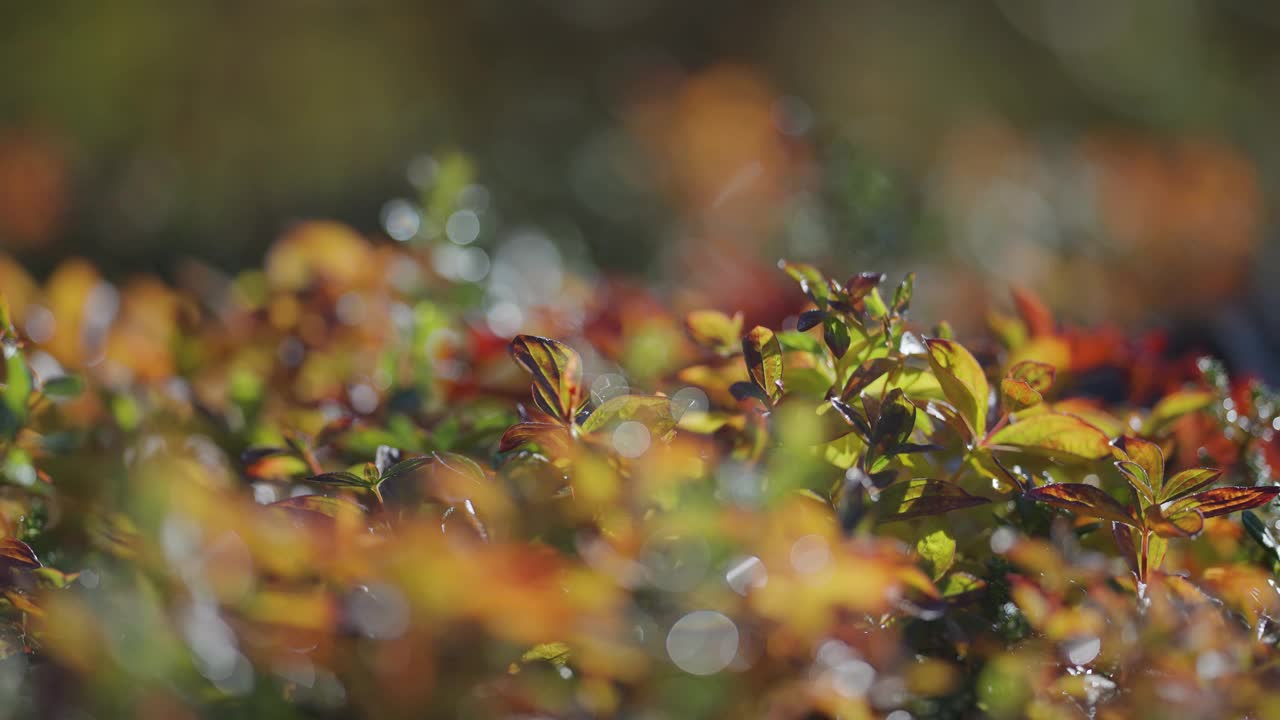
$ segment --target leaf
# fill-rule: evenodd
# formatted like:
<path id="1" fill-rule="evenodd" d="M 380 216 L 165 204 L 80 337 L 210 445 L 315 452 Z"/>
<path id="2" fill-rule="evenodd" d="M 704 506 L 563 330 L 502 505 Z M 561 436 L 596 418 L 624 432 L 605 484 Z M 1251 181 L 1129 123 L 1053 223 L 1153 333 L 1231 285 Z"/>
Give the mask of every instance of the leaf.
<path id="1" fill-rule="evenodd" d="M 783 350 L 803 352 L 815 355 L 824 355 L 823 343 L 807 333 L 796 331 L 780 331 L 776 336 Z"/>
<path id="2" fill-rule="evenodd" d="M 1221 477 L 1223 473 L 1219 470 L 1206 468 L 1192 468 L 1178 473 L 1164 483 L 1160 498 L 1160 502 L 1175 500 L 1199 490 L 1211 484 Z"/>
<path id="3" fill-rule="evenodd" d="M 799 283 L 803 292 L 822 310 L 826 310 L 829 300 L 829 290 L 826 278 L 821 272 L 811 265 L 803 263 L 795 263 L 783 260 L 779 262 L 779 267 Z"/>
<path id="4" fill-rule="evenodd" d="M 42 385 L 41 390 L 43 394 L 52 398 L 67 399 L 77 397 L 84 391 L 85 383 L 81 376 L 73 374 L 65 374 L 45 381 Z"/>
<path id="5" fill-rule="evenodd" d="M 1186 537 L 1192 536 L 1200 532 L 1203 528 L 1205 518 L 1202 513 L 1195 509 L 1182 509 L 1175 512 L 1162 513 L 1158 506 L 1151 506 L 1146 510 L 1145 524 L 1161 537 L 1169 538 Z"/>
<path id="6" fill-rule="evenodd" d="M 1104 491 L 1094 486 L 1080 483 L 1057 483 L 1036 488 L 1026 492 L 1025 497 L 1071 511 L 1077 514 L 1134 526 L 1137 522 L 1128 509 Z"/>
<path id="7" fill-rule="evenodd" d="M 1206 519 L 1264 505 L 1274 499 L 1280 492 L 1280 486 L 1246 487 L 1229 486 L 1211 489 L 1176 501 L 1166 509 L 1165 515 L 1170 516 L 1188 510 L 1198 510 Z"/>
<path id="8" fill-rule="evenodd" d="M 823 320 L 823 333 L 824 341 L 836 359 L 842 358 L 849 349 L 851 342 L 850 333 L 844 319 L 835 314 L 830 314 Z"/>
<path id="9" fill-rule="evenodd" d="M 572 447 L 571 435 L 562 425 L 542 422 L 527 422 L 515 425 L 504 432 L 499 444 L 499 452 L 507 452 L 531 444 L 538 446 L 553 456 L 563 455 Z"/>
<path id="10" fill-rule="evenodd" d="M 1185 415 L 1202 410 L 1210 406 L 1215 400 L 1214 393 L 1207 391 L 1184 391 L 1174 393 L 1166 396 L 1159 401 L 1152 410 L 1143 426 L 1143 434 L 1149 436 L 1159 435 L 1175 421 Z"/>
<path id="11" fill-rule="evenodd" d="M 1157 497 L 1150 484 L 1146 470 L 1136 463 L 1129 460 L 1115 462 L 1116 466 L 1129 483 L 1135 494 L 1139 508 L 1144 511 L 1147 507 L 1157 503 Z"/>
<path id="12" fill-rule="evenodd" d="M 876 272 L 864 272 L 850 278 L 844 287 L 851 303 L 856 303 L 867 295 L 887 278 L 885 274 Z"/>
<path id="13" fill-rule="evenodd" d="M 1047 363 L 1030 360 L 1024 360 L 1015 364 L 1008 370 L 1007 378 L 1024 382 L 1035 391 L 1042 394 L 1048 391 L 1055 380 L 1056 370 L 1054 366 Z"/>
<path id="14" fill-rule="evenodd" d="M 1064 459 L 1094 460 L 1111 455 L 1111 448 L 1107 436 L 1093 426 L 1074 416 L 1055 413 L 1043 413 L 1022 419 L 999 430 L 990 437 L 987 444 L 996 447 L 1010 447 L 1026 451 L 1037 452 Z"/>
<path id="15" fill-rule="evenodd" d="M 743 351 L 749 375 L 756 386 L 764 393 L 771 403 L 776 403 L 782 396 L 781 382 L 783 371 L 783 364 L 781 347 L 773 331 L 758 325 L 750 331 L 742 340 Z"/>
<path id="16" fill-rule="evenodd" d="M 797 330 L 803 332 L 818 326 L 824 319 L 827 315 L 826 311 L 820 310 L 810 310 L 801 313 L 797 321 Z"/>
<path id="17" fill-rule="evenodd" d="M 42 566 L 31 547 L 25 543 L 12 537 L 0 538 L 0 567 L 7 567 L 17 569 L 36 569 Z"/>
<path id="18" fill-rule="evenodd" d="M 729 355 L 737 352 L 740 338 L 742 334 L 743 316 L 740 312 L 731 317 L 723 312 L 712 310 L 697 310 L 687 314 L 685 318 L 686 331 L 694 342 L 723 355 Z"/>
<path id="19" fill-rule="evenodd" d="M 939 588 L 943 596 L 952 602 L 967 599 L 977 595 L 987 588 L 986 581 L 970 573 L 964 572 L 954 572 L 949 575 Z"/>
<path id="20" fill-rule="evenodd" d="M 865 361 L 851 373 L 841 393 L 841 398 L 847 401 L 857 397 L 863 390 L 897 365 L 898 361 L 887 357 L 881 357 Z"/>
<path id="21" fill-rule="evenodd" d="M 540 661 L 547 662 L 557 668 L 564 667 L 569 662 L 570 650 L 567 644 L 562 642 L 549 642 L 537 645 L 521 655 L 521 662 L 526 663 Z"/>
<path id="22" fill-rule="evenodd" d="M 582 430 L 587 433 L 593 433 L 612 428 L 624 421 L 641 421 L 655 436 L 665 436 L 675 428 L 676 420 L 672 412 L 670 398 L 654 396 L 636 395 L 620 395 L 611 398 L 595 409 L 581 425 Z"/>
<path id="23" fill-rule="evenodd" d="M 1043 400 L 1042 395 L 1030 386 L 1027 382 L 1006 377 L 1001 380 L 1001 388 L 1002 404 L 1009 412 L 1019 412 L 1039 405 Z"/>
<path id="24" fill-rule="evenodd" d="M 988 503 L 988 499 L 971 495 L 955 484 L 931 479 L 918 479 L 891 485 L 880 492 L 875 499 L 880 510 L 880 522 L 890 522 L 919 517 L 942 514 L 955 510 Z"/>
<path id="25" fill-rule="evenodd" d="M 930 364 L 941 385 L 944 394 L 965 421 L 971 432 L 971 437 L 981 437 L 986 431 L 986 421 L 989 390 L 988 382 L 981 367 L 971 353 L 957 342 L 934 338 L 927 340 Z"/>
<path id="26" fill-rule="evenodd" d="M 568 346 L 551 339 L 527 335 L 519 335 L 510 343 L 510 352 L 513 358 L 532 375 L 534 380 L 532 390 L 535 403 L 545 413 L 564 422 L 571 422 L 582 399 L 582 370 L 580 356 Z"/>
<path id="27" fill-rule="evenodd" d="M 293 497 L 269 504 L 268 507 L 311 515 L 319 515 L 330 518 L 336 518 L 345 514 L 363 515 L 363 509 L 355 503 L 342 498 L 317 495 L 312 494 Z"/>
<path id="28" fill-rule="evenodd" d="M 1251 537 L 1269 553 L 1274 558 L 1280 558 L 1280 545 L 1268 527 L 1266 523 L 1250 510 L 1245 510 L 1241 516 L 1242 524 Z"/>
<path id="29" fill-rule="evenodd" d="M 892 307 L 894 314 L 902 316 L 908 309 L 914 292 L 915 272 L 908 272 L 895 292 Z"/>
<path id="30" fill-rule="evenodd" d="M 1160 497 L 1164 478 L 1164 456 L 1158 445 L 1138 437 L 1126 435 L 1117 439 L 1114 446 L 1119 452 L 1117 458 L 1121 460 L 1128 459 L 1135 463 L 1144 470 L 1148 485 L 1152 491 L 1153 496 Z"/>
<path id="31" fill-rule="evenodd" d="M 5 378 L 5 386 L 0 397 L 0 412 L 0 434 L 8 438 L 14 438 L 25 422 L 28 414 L 28 403 L 33 387 L 33 377 L 22 353 L 16 343 L 5 340 L 2 344 L 6 371 Z"/>
<path id="32" fill-rule="evenodd" d="M 432 461 L 432 457 L 428 456 L 422 456 L 403 460 L 393 465 L 389 468 L 381 475 L 380 482 L 386 482 L 402 476 L 411 474 L 427 465 Z"/>
<path id="33" fill-rule="evenodd" d="M 306 478 L 307 481 L 323 484 L 348 486 L 359 487 L 367 487 L 367 484 L 363 478 L 349 471 L 337 471 L 335 472 L 328 472 Z"/>
<path id="34" fill-rule="evenodd" d="M 917 551 L 926 564 L 926 569 L 929 573 L 931 578 L 936 581 L 942 577 L 954 565 L 956 545 L 956 541 L 943 530 L 937 530 L 921 538 L 916 545 Z"/>

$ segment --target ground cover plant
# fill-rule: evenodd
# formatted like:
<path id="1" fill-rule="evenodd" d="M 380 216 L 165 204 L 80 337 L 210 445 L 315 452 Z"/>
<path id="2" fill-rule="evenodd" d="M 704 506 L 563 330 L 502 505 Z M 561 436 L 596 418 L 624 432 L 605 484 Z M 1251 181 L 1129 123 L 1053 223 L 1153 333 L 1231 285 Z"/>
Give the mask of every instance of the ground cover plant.
<path id="1" fill-rule="evenodd" d="M 797 287 L 778 327 L 750 326 L 729 308 L 676 313 L 646 292 L 567 277 L 554 300 L 518 309 L 520 334 L 494 334 L 511 308 L 482 308 L 470 287 L 441 277 L 415 252 L 368 242 L 341 226 L 310 222 L 281 238 L 261 269 L 232 278 L 193 277 L 182 291 L 145 278 L 114 289 L 84 263 L 68 262 L 40 285 L 11 263 L 0 263 L 4 389 L 0 390 L 0 717 L 892 718 L 975 717 L 1280 717 L 1280 603 L 1273 476 L 1278 396 L 1205 357 L 1160 355 L 1147 338 L 1065 327 L 1028 291 L 1012 288 L 1012 313 L 991 316 L 987 337 L 956 338 L 945 323 L 923 325 L 909 316 L 916 278 L 780 262 Z"/>

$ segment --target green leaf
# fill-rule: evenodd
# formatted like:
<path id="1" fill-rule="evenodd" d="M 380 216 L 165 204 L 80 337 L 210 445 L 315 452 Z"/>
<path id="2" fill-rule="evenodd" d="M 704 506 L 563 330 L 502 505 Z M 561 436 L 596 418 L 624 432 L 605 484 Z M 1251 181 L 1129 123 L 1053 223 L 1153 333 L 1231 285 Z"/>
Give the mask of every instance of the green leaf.
<path id="1" fill-rule="evenodd" d="M 779 267 L 799 283 L 803 292 L 822 310 L 826 310 L 829 302 L 829 290 L 827 281 L 824 275 L 813 266 L 803 263 L 793 263 L 785 260 L 779 262 Z"/>
<path id="2" fill-rule="evenodd" d="M 431 463 L 433 458 L 429 456 L 422 456 L 403 460 L 391 466 L 381 477 L 379 482 L 386 482 L 402 476 L 409 475 Z"/>
<path id="3" fill-rule="evenodd" d="M 676 424 L 676 420 L 672 412 L 670 399 L 665 397 L 638 395 L 618 395 L 607 400 L 593 411 L 581 426 L 584 433 L 594 433 L 613 428 L 625 421 L 641 421 L 656 437 L 664 436 L 673 430 Z"/>
<path id="4" fill-rule="evenodd" d="M 1151 412 L 1143 426 L 1143 434 L 1149 436 L 1161 435 L 1174 422 L 1185 415 L 1202 410 L 1210 406 L 1215 400 L 1214 393 L 1207 391 L 1184 391 L 1174 393 L 1166 396 L 1158 402 Z"/>
<path id="5" fill-rule="evenodd" d="M 564 667 L 568 663 L 570 652 L 568 645 L 562 642 L 550 642 L 537 645 L 521 655 L 521 662 L 526 663 L 541 661 L 547 662 L 558 668 Z"/>
<path id="6" fill-rule="evenodd" d="M 22 353 L 16 343 L 5 341 L 3 345 L 4 364 L 6 369 L 5 386 L 1 396 L 0 433 L 9 438 L 15 437 L 25 422 L 28 414 L 28 402 L 33 389 L 33 377 Z"/>
<path id="7" fill-rule="evenodd" d="M 917 551 L 925 562 L 927 571 L 932 579 L 937 581 L 954 565 L 956 545 L 956 541 L 943 530 L 937 530 L 921 538 L 916 545 Z"/>
<path id="8" fill-rule="evenodd" d="M 1151 486 L 1146 470 L 1136 463 L 1130 460 L 1116 461 L 1115 465 L 1126 479 L 1133 490 L 1137 499 L 1138 507 L 1145 512 L 1147 507 L 1157 503 L 1157 496 Z"/>
<path id="9" fill-rule="evenodd" d="M 783 361 L 780 343 L 772 331 L 762 326 L 756 326 L 742 340 L 743 352 L 749 375 L 756 387 L 760 389 L 773 404 L 781 398 L 783 390 L 781 383 L 783 371 Z"/>
<path id="10" fill-rule="evenodd" d="M 82 376 L 71 374 L 66 374 L 48 380 L 43 383 L 41 390 L 44 395 L 54 398 L 62 398 L 67 399 L 77 397 L 83 392 L 85 385 Z"/>
<path id="11" fill-rule="evenodd" d="M 513 340 L 510 346 L 511 357 L 534 377 L 532 391 L 535 403 L 543 412 L 563 422 L 571 422 L 583 397 L 581 358 L 575 351 L 563 344 L 551 339 L 521 334 Z"/>
<path id="12" fill-rule="evenodd" d="M 915 272 L 908 272 L 895 292 L 892 309 L 895 315 L 902 315 L 908 310 L 913 294 L 915 278 Z"/>
<path id="13" fill-rule="evenodd" d="M 686 330 L 695 343 L 726 356 L 736 353 L 739 348 L 739 342 L 742 334 L 743 316 L 740 312 L 731 317 L 723 312 L 712 310 L 697 310 L 687 314 L 685 320 Z"/>
<path id="14" fill-rule="evenodd" d="M 931 479 L 917 479 L 891 485 L 880 492 L 875 499 L 880 512 L 879 521 L 884 522 L 898 521 L 918 517 L 943 514 L 955 510 L 988 503 L 988 499 L 971 495 L 955 484 Z"/>
<path id="15" fill-rule="evenodd" d="M 1044 454 L 1061 459 L 1073 459 L 1094 460 L 1111 455 L 1111 448 L 1107 436 L 1093 426 L 1074 416 L 1055 413 L 1043 413 L 1022 419 L 999 430 L 992 435 L 987 444 L 994 447 L 1003 447 Z"/>
<path id="16" fill-rule="evenodd" d="M 1128 509 L 1104 491 L 1091 485 L 1075 483 L 1057 483 L 1036 488 L 1026 492 L 1024 497 L 1072 511 L 1077 514 L 1132 526 L 1138 523 Z"/>
<path id="17" fill-rule="evenodd" d="M 1176 501 L 1166 509 L 1165 515 L 1170 516 L 1189 510 L 1195 510 L 1202 514 L 1204 518 L 1210 518 L 1256 507 L 1268 503 L 1280 493 L 1280 486 L 1244 487 L 1227 486 L 1211 489 Z"/>
<path id="18" fill-rule="evenodd" d="M 1205 468 L 1192 468 L 1178 473 L 1164 483 L 1161 494 L 1160 501 L 1165 502 L 1178 499 L 1201 489 L 1211 484 L 1224 474 L 1220 470 Z"/>
<path id="19" fill-rule="evenodd" d="M 348 486 L 357 487 L 367 487 L 366 481 L 360 476 L 348 471 L 337 471 L 323 473 L 306 478 L 307 481 L 322 484 Z"/>
<path id="20" fill-rule="evenodd" d="M 957 571 L 950 574 L 939 586 L 939 590 L 944 597 L 952 600 L 979 593 L 987 587 L 986 581 L 970 573 Z"/>
<path id="21" fill-rule="evenodd" d="M 934 338 L 927 341 L 930 364 L 941 385 L 943 393 L 964 420 L 971 432 L 971 437 L 980 437 L 985 434 L 989 389 L 988 382 L 980 365 L 970 352 L 957 342 Z"/>
<path id="22" fill-rule="evenodd" d="M 775 333 L 783 351 L 794 351 L 803 352 L 815 355 L 824 355 L 823 343 L 807 333 L 792 330 Z"/>

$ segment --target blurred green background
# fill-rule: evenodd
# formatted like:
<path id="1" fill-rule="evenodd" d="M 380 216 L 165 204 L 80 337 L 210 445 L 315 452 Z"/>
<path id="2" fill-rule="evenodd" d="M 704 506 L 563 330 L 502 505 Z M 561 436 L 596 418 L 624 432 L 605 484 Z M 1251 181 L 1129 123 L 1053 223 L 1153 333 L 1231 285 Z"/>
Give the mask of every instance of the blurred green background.
<path id="1" fill-rule="evenodd" d="M 924 300 L 974 327 L 983 304 L 1010 282 L 1033 287 L 1070 318 L 1092 322 L 1188 324 L 1220 345 L 1244 328 L 1253 347 L 1231 350 L 1245 368 L 1271 373 L 1277 258 L 1269 211 L 1276 201 L 1280 5 L 1242 1 L 1130 0 L 951 2 L 678 2 L 667 0 L 291 2 L 113 2 L 8 3 L 0 12 L 0 247 L 40 275 L 73 254 L 89 257 L 111 278 L 141 271 L 170 276 L 185 257 L 229 271 L 257 265 L 273 239 L 300 218 L 334 217 L 370 234 L 449 235 L 419 212 L 445 167 L 468 183 L 463 207 L 479 219 L 477 247 L 498 248 L 510 234 L 538 229 L 575 259 L 725 300 L 746 297 L 780 255 L 824 262 L 834 271 L 918 269 L 928 278 Z"/>

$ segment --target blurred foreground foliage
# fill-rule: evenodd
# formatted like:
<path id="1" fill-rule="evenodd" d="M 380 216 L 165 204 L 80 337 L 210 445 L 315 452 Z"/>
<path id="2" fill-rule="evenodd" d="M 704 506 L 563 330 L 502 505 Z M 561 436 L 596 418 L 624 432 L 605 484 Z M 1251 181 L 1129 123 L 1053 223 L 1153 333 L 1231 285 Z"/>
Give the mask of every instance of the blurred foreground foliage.
<path id="1" fill-rule="evenodd" d="M 779 264 L 798 284 L 772 329 L 714 309 L 678 315 L 644 290 L 564 275 L 553 297 L 485 306 L 466 283 L 442 277 L 418 249 L 370 243 L 340 224 L 304 223 L 276 242 L 262 268 L 231 278 L 194 274 L 181 290 L 144 277 L 115 288 L 84 262 L 66 262 L 42 285 L 0 259 L 4 385 L 0 395 L 0 717 L 358 717 L 561 718 L 1168 717 L 1280 717 L 1275 486 L 1277 395 L 1205 358 L 1164 356 L 1151 338 L 1063 327 L 1030 291 L 1014 289 L 1013 313 L 989 316 L 990 336 L 961 344 L 945 323 L 924 328 L 908 320 L 916 280 L 866 272 L 835 280 L 809 264 Z"/>

